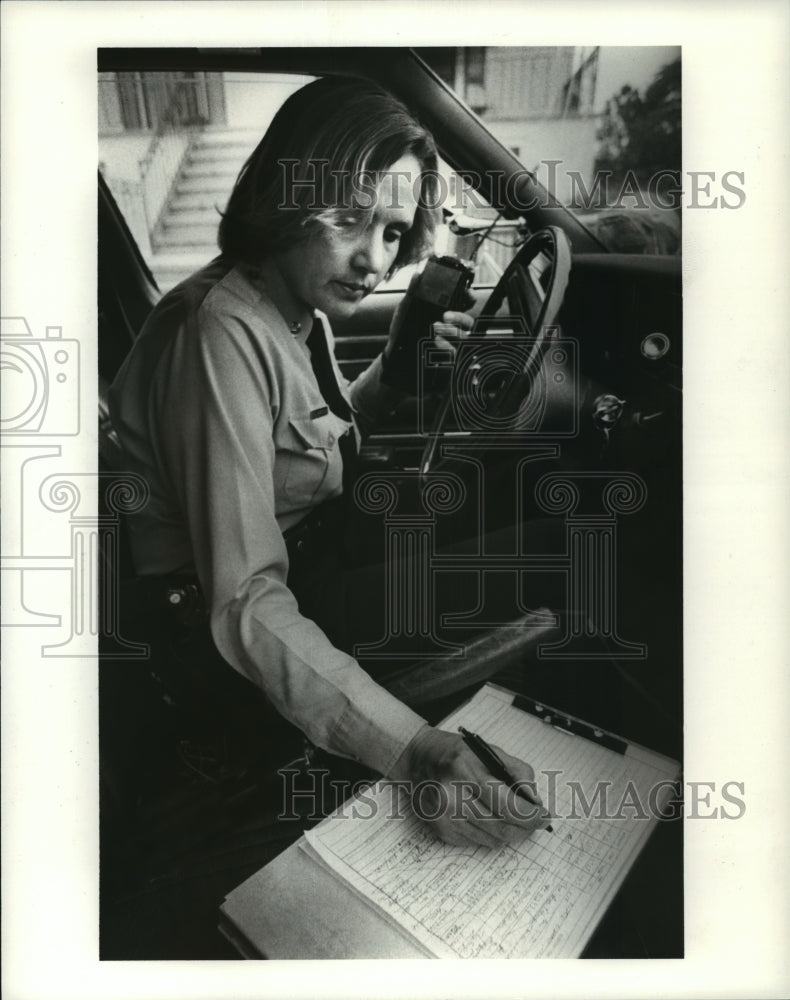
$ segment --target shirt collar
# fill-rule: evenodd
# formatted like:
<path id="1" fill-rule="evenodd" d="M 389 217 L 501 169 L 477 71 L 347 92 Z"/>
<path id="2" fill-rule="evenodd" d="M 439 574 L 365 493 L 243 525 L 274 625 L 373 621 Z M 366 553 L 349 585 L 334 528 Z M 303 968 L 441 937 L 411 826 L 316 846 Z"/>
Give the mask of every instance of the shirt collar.
<path id="1" fill-rule="evenodd" d="M 258 294 L 267 298 L 275 307 L 282 317 L 291 334 L 301 342 L 305 341 L 311 332 L 315 313 L 294 298 L 273 261 L 269 258 L 259 266 L 241 265 L 242 274 L 253 287 Z"/>

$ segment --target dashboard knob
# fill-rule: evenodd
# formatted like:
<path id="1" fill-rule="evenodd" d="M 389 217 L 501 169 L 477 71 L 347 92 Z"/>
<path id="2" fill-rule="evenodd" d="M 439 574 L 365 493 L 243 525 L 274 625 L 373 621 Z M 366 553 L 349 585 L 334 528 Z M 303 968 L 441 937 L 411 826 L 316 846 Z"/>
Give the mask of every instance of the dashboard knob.
<path id="1" fill-rule="evenodd" d="M 670 348 L 670 340 L 665 334 L 658 332 L 653 332 L 644 337 L 641 343 L 641 352 L 644 357 L 652 361 L 659 360 L 667 354 Z"/>
<path id="2" fill-rule="evenodd" d="M 592 417 L 595 426 L 600 430 L 608 433 L 617 423 L 622 415 L 625 401 L 612 394 L 602 394 L 596 398 L 593 404 Z"/>

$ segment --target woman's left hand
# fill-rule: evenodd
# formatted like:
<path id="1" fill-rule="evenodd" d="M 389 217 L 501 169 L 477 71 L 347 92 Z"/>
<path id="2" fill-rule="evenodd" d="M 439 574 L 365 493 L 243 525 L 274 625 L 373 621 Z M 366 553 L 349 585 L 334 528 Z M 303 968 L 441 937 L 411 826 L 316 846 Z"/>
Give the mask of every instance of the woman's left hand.
<path id="1" fill-rule="evenodd" d="M 445 355 L 445 359 L 441 364 L 437 364 L 430 380 L 426 380 L 425 387 L 428 391 L 435 393 L 444 391 L 449 383 L 457 348 L 457 343 L 469 335 L 473 328 L 475 320 L 471 313 L 455 311 L 446 311 L 442 317 L 441 324 L 435 324 L 439 329 L 435 332 L 434 343 Z"/>

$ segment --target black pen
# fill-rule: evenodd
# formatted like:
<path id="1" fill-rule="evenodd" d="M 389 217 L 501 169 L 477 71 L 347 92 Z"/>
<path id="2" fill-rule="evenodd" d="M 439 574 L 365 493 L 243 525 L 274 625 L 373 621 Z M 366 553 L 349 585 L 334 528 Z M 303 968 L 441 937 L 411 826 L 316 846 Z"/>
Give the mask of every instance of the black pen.
<path id="1" fill-rule="evenodd" d="M 537 808 L 540 804 L 532 797 L 524 787 L 522 782 L 517 782 L 504 763 L 493 748 L 480 736 L 467 730 L 462 726 L 458 726 L 459 730 L 465 743 L 474 754 L 488 769 L 492 775 L 504 783 L 517 794 L 521 796 Z M 553 827 L 550 825 L 544 828 L 549 832 L 553 832 Z"/>

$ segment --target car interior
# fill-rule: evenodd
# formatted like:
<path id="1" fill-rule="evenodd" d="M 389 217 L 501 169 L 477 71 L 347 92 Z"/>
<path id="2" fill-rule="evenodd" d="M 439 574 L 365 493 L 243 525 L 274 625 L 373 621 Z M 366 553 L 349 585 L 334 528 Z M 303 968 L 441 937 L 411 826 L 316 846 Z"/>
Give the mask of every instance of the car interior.
<path id="1" fill-rule="evenodd" d="M 422 514 L 426 488 L 458 489 L 466 501 L 439 507 L 432 527 L 449 556 L 438 577 L 436 599 L 442 613 L 438 636 L 449 648 L 468 647 L 467 669 L 447 667 L 437 690 L 426 688 L 420 708 L 436 722 L 486 678 L 497 680 L 657 751 L 682 761 L 682 285 L 680 256 L 611 252 L 570 209 L 550 194 L 418 53 L 408 49 L 156 49 L 100 49 L 100 73 L 234 73 L 355 76 L 375 80 L 401 98 L 433 133 L 443 159 L 490 209 L 481 220 L 446 211 L 450 255 L 468 259 L 505 225 L 515 235 L 512 258 L 498 278 L 473 281 L 473 313 L 481 320 L 466 343 L 457 340 L 454 363 L 425 354 L 425 370 L 439 373 L 420 399 L 403 400 L 363 441 L 357 483 L 384 478 L 398 491 L 403 516 Z M 239 958 L 217 931 L 217 908 L 228 891 L 284 849 L 314 820 L 276 818 L 276 774 L 253 776 L 232 745 L 232 728 L 216 730 L 195 705 L 175 700 L 157 677 L 156 657 L 119 655 L 119 641 L 146 641 L 128 545 L 122 529 L 114 550 L 103 555 L 107 572 L 119 581 L 120 618 L 102 631 L 99 672 L 101 815 L 101 958 Z M 100 171 L 98 181 L 99 468 L 108 478 L 124 473 L 107 405 L 107 389 L 161 293 L 117 200 Z M 666 822 L 657 829 L 585 953 L 585 957 L 683 957 L 682 823 Z M 350 382 L 382 351 L 403 288 L 387 286 L 364 299 L 350 319 L 333 325 L 338 363 Z M 365 507 L 356 512 L 355 543 L 361 561 L 380 562 L 392 519 Z M 267 721 L 282 764 L 304 757 L 302 737 L 275 717 Z M 547 625 L 505 648 L 490 639 L 526 616 Z M 371 646 L 384 627 L 383 620 L 370 623 Z M 485 550 L 482 535 L 499 540 L 499 550 Z M 599 543 L 606 550 L 603 563 L 590 554 Z M 474 567 L 481 555 L 491 557 L 484 572 Z M 513 551 L 523 560 L 514 579 Z M 533 161 L 553 150 L 534 150 Z M 649 912 L 638 901 L 651 895 Z"/>

